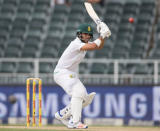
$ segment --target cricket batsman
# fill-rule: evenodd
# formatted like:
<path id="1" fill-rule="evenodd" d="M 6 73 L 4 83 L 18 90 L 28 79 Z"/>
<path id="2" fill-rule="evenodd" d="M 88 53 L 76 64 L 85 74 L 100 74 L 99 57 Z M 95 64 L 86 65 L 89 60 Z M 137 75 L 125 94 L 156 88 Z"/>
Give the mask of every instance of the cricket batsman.
<path id="1" fill-rule="evenodd" d="M 103 22 L 101 22 L 101 23 L 97 25 L 97 29 L 100 34 L 99 38 L 91 42 L 91 40 L 93 37 L 93 30 L 90 24 L 86 24 L 86 23 L 82 24 L 78 27 L 77 32 L 76 31 L 77 36 L 68 46 L 63 53 L 58 62 L 54 71 L 54 79 L 56 83 L 64 89 L 64 90 L 71 98 L 70 104 L 66 106 L 66 107 L 55 113 L 55 118 L 59 120 L 65 125 L 69 128 L 78 128 L 83 129 L 89 127 L 86 125 L 81 123 L 81 118 L 82 108 L 90 104 L 92 101 L 96 93 L 94 92 L 88 94 L 86 89 L 82 82 L 79 80 L 77 71 L 79 65 L 85 56 L 86 52 L 103 48 L 105 38 L 107 37 L 108 38 L 111 34 L 111 33 L 107 25 Z"/>

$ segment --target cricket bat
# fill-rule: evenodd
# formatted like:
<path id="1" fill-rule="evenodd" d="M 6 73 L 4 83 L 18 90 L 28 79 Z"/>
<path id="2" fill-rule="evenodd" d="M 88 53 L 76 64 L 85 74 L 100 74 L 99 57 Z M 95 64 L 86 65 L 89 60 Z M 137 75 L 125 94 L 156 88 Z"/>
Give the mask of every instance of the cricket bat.
<path id="1" fill-rule="evenodd" d="M 97 25 L 98 24 L 102 21 L 100 19 L 93 8 L 91 4 L 92 3 L 87 2 L 84 2 L 85 7 L 89 15 Z"/>

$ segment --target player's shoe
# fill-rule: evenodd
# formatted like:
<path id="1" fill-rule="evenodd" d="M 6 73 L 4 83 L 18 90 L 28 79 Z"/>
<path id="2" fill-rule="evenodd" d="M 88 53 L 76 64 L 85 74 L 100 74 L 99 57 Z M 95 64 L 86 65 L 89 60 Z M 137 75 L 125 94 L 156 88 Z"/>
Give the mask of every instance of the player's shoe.
<path id="1" fill-rule="evenodd" d="M 80 123 L 82 122 L 74 123 L 72 123 L 74 122 L 70 120 L 68 124 L 68 128 L 75 129 L 84 129 L 88 128 L 88 126 L 84 124 Z"/>
<path id="2" fill-rule="evenodd" d="M 61 116 L 60 111 L 59 111 L 55 113 L 55 118 L 60 121 L 63 123 L 61 124 L 65 124 L 63 125 L 68 126 L 68 119 L 64 119 L 62 115 Z"/>

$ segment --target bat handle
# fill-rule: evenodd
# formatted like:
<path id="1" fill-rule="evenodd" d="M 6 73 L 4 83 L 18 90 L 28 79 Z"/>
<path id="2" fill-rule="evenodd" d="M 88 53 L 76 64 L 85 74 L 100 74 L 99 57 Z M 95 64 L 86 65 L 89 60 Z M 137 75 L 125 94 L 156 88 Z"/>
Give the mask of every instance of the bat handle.
<path id="1" fill-rule="evenodd" d="M 97 25 L 99 25 L 101 22 L 101 20 L 96 20 Z"/>

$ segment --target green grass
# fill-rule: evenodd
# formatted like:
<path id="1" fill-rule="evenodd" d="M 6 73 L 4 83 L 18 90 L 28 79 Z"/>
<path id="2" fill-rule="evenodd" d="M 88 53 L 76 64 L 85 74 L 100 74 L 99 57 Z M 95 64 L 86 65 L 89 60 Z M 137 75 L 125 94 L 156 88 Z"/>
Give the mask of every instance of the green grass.
<path id="1" fill-rule="evenodd" d="M 14 127 L 13 129 L 7 128 L 6 129 L 1 128 L 0 131 L 21 131 L 22 130 L 22 131 L 35 131 L 35 130 L 39 130 L 39 129 L 15 129 Z M 46 130 L 40 130 L 40 131 L 46 131 Z M 51 130 L 47 130 L 47 131 L 51 131 Z M 58 130 L 54 130 L 54 131 L 58 131 Z M 53 130 L 52 130 L 53 131 Z"/>
<path id="2" fill-rule="evenodd" d="M 38 131 L 36 130 L 45 131 L 67 131 L 65 130 L 59 130 L 47 129 L 48 130 L 44 129 L 13 129 L 7 128 L 5 129 L 0 129 L 0 131 Z M 77 131 L 81 131 L 83 130 L 79 130 Z"/>
<path id="3" fill-rule="evenodd" d="M 0 131 L 72 131 L 76 130 L 81 131 L 160 131 L 160 127 L 139 127 L 123 126 L 117 126 L 119 127 L 113 126 L 99 126 L 93 125 L 95 126 L 89 126 L 89 128 L 87 129 L 67 129 L 66 127 L 59 125 L 53 125 L 38 127 L 29 127 L 29 128 L 23 125 L 24 126 L 20 125 L 16 126 L 6 125 L 0 125 Z"/>

